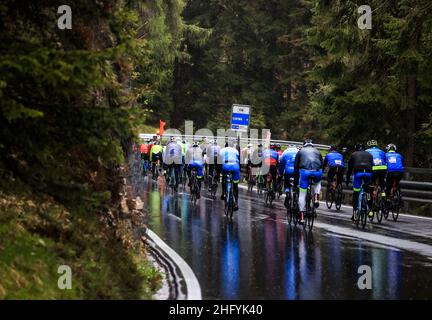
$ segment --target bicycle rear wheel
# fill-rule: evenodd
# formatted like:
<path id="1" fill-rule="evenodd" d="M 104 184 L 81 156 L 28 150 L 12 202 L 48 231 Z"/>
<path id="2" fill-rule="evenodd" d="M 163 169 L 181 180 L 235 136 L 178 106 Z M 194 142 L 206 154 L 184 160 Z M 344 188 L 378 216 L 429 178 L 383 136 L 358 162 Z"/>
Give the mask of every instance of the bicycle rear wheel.
<path id="1" fill-rule="evenodd" d="M 340 184 L 338 184 L 336 190 L 336 196 L 335 205 L 337 210 L 339 211 L 341 208 L 343 198 L 343 194 L 342 185 Z"/>
<path id="2" fill-rule="evenodd" d="M 329 183 L 326 188 L 326 205 L 328 209 L 331 209 L 333 204 L 333 201 L 331 193 L 331 189 L 329 185 Z"/>
<path id="3" fill-rule="evenodd" d="M 378 223 L 381 224 L 385 210 L 385 200 L 382 195 L 381 188 L 378 188 L 377 191 L 377 207 L 376 214 Z"/>
<path id="4" fill-rule="evenodd" d="M 360 213 L 361 217 L 360 216 L 362 229 L 366 229 L 365 228 L 367 222 L 368 208 L 367 203 L 367 199 L 365 195 L 363 195 L 361 203 Z"/>
<path id="5" fill-rule="evenodd" d="M 402 200 L 401 193 L 399 189 L 397 189 L 394 195 L 394 196 L 391 206 L 392 204 L 392 216 L 394 221 L 397 221 L 399 214 L 402 202 Z"/>

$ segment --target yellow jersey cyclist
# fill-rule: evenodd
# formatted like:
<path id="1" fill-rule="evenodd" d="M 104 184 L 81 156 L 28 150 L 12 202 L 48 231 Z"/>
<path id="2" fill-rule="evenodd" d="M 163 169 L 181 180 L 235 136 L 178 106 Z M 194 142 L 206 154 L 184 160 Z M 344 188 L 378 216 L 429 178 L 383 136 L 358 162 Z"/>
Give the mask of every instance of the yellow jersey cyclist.
<path id="1" fill-rule="evenodd" d="M 156 141 L 153 145 L 150 150 L 150 161 L 152 165 L 152 176 L 154 180 L 156 177 L 155 168 L 156 170 L 156 164 L 158 161 L 161 163 L 163 159 L 162 156 L 163 152 L 163 148 L 161 145 L 160 141 Z"/>

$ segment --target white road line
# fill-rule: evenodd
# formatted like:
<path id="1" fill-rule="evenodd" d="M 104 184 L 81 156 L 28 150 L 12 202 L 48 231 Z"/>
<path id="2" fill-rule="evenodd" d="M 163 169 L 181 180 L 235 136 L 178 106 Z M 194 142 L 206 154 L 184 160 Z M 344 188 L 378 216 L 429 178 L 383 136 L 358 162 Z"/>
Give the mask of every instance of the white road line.
<path id="1" fill-rule="evenodd" d="M 202 298 L 200 285 L 194 273 L 188 264 L 170 247 L 150 229 L 147 229 L 147 236 L 151 238 L 159 248 L 165 252 L 172 260 L 178 267 L 184 278 L 186 284 L 187 290 L 187 300 L 201 300 Z"/>
<path id="2" fill-rule="evenodd" d="M 397 239 L 390 237 L 371 233 L 354 229 L 350 229 L 343 227 L 336 226 L 320 222 L 315 222 L 314 226 L 327 230 L 334 233 L 357 238 L 366 240 L 372 242 L 378 243 L 387 246 L 389 246 L 418 253 L 428 257 L 432 257 L 432 246 L 425 244 L 412 241 L 411 240 Z"/>

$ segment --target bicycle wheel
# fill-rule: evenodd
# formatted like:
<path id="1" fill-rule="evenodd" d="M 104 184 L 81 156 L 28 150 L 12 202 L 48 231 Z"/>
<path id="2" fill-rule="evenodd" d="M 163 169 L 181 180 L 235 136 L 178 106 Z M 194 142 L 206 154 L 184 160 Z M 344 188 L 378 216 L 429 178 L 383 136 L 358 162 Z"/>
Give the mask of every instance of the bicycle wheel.
<path id="1" fill-rule="evenodd" d="M 360 211 L 361 217 L 361 221 L 362 229 L 366 229 L 365 228 L 367 221 L 368 209 L 367 202 L 367 198 L 363 195 L 361 203 L 361 207 Z"/>
<path id="2" fill-rule="evenodd" d="M 343 197 L 343 192 L 342 185 L 340 184 L 338 184 L 336 190 L 336 195 L 335 206 L 338 211 L 341 209 Z"/>
<path id="3" fill-rule="evenodd" d="M 397 189 L 393 197 L 392 206 L 392 216 L 394 221 L 397 221 L 402 203 L 402 198 L 401 193 L 399 189 Z"/>
<path id="4" fill-rule="evenodd" d="M 383 218 L 383 214 L 385 210 L 385 200 L 382 195 L 381 193 L 381 189 L 379 186 L 377 189 L 377 201 L 376 214 L 378 223 L 381 224 L 382 218 Z"/>
<path id="5" fill-rule="evenodd" d="M 360 217 L 360 212 L 358 208 L 355 211 L 353 207 L 354 222 L 357 227 L 359 227 L 360 221 L 361 220 Z"/>
<path id="6" fill-rule="evenodd" d="M 326 205 L 328 209 L 331 209 L 333 204 L 333 200 L 331 194 L 331 189 L 328 184 L 326 188 Z"/>

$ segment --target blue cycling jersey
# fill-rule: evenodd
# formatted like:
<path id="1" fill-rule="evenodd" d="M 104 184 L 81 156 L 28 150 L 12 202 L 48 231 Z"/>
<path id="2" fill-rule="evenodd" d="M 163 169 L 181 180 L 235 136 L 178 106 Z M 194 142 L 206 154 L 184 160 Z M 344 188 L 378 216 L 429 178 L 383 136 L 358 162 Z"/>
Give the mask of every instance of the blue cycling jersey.
<path id="1" fill-rule="evenodd" d="M 227 147 L 220 150 L 220 156 L 223 164 L 224 163 L 238 163 L 240 162 L 239 157 L 239 153 L 237 149 L 231 147 Z"/>
<path id="2" fill-rule="evenodd" d="M 326 165 L 327 163 L 329 167 L 338 167 L 336 166 L 344 167 L 344 162 L 343 155 L 335 151 L 331 151 L 333 152 L 329 152 L 325 157 L 324 162 Z"/>
<path id="3" fill-rule="evenodd" d="M 285 150 L 280 159 L 280 173 L 290 174 L 294 174 L 294 167 L 296 154 L 300 151 L 296 148 L 289 148 Z"/>
<path id="4" fill-rule="evenodd" d="M 277 164 L 279 159 L 279 155 L 278 152 L 273 149 L 267 149 L 263 151 L 263 158 L 266 164 L 271 165 L 275 165 Z"/>
<path id="5" fill-rule="evenodd" d="M 373 156 L 373 171 L 378 170 L 387 170 L 387 164 L 385 152 L 380 149 L 376 147 L 373 147 L 366 150 L 368 152 Z"/>
<path id="6" fill-rule="evenodd" d="M 386 161 L 388 168 L 388 172 L 403 172 L 404 170 L 403 160 L 403 156 L 400 154 L 393 151 L 389 151 L 391 152 L 386 153 Z"/>

